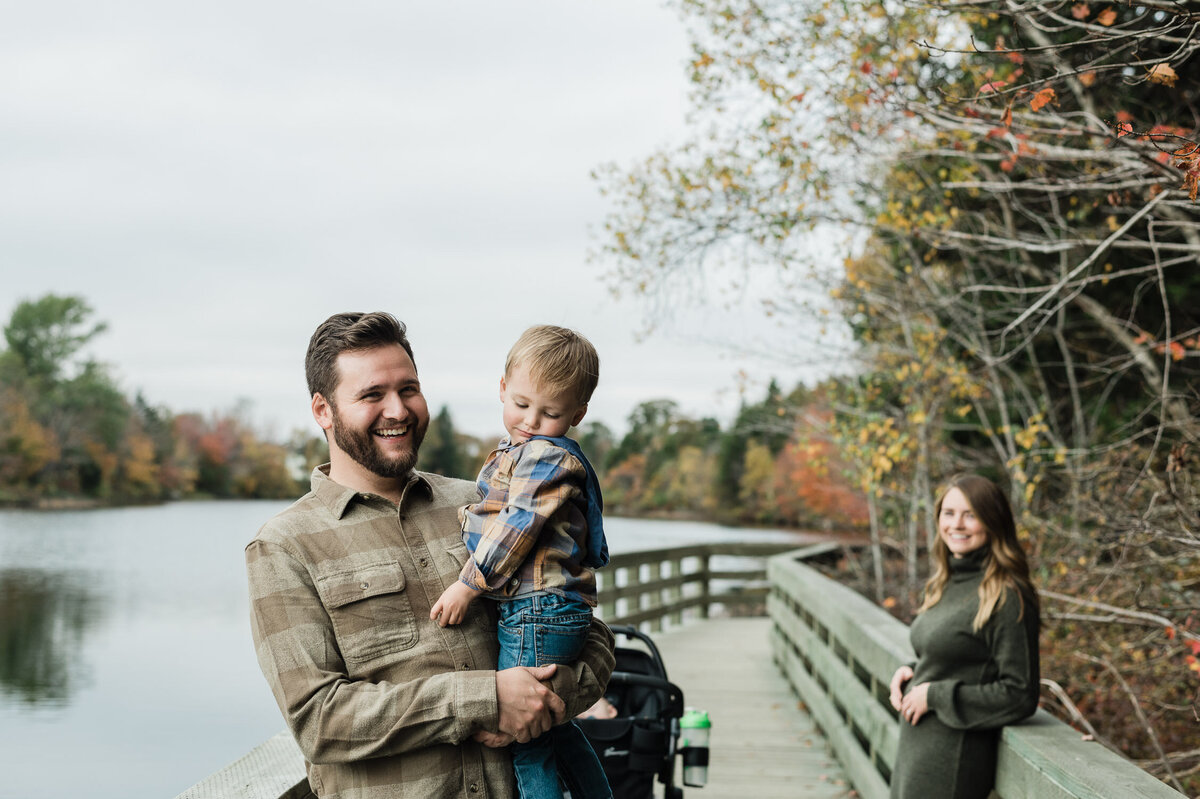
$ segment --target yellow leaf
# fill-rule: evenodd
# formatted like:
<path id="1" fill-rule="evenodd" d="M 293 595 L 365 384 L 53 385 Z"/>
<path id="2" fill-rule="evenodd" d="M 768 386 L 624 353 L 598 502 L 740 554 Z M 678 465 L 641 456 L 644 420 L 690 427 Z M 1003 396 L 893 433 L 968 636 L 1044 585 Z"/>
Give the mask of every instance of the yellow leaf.
<path id="1" fill-rule="evenodd" d="M 1169 87 L 1173 87 L 1178 77 L 1176 73 L 1171 66 L 1164 62 L 1156 65 L 1150 70 L 1149 79 L 1153 82 L 1165 85 Z"/>
<path id="2" fill-rule="evenodd" d="M 1115 10 L 1111 6 L 1099 14 L 1096 19 L 1099 24 L 1105 26 L 1111 26 L 1116 20 L 1117 15 Z"/>

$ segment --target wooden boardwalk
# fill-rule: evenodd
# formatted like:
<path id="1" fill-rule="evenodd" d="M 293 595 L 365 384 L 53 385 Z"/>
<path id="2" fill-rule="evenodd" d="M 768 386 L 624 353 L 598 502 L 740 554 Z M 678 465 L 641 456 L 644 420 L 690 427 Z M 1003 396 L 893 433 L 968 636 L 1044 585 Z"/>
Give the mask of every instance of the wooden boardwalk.
<path id="1" fill-rule="evenodd" d="M 853 796 L 844 774 L 828 750 L 826 743 L 772 659 L 768 637 L 771 621 L 766 618 L 718 618 L 651 635 L 661 651 L 669 679 L 683 688 L 686 705 L 707 710 L 713 725 L 710 744 L 709 782 L 703 789 L 685 788 L 685 796 L 691 799 L 845 799 Z M 677 784 L 682 785 L 682 769 L 677 769 Z"/>

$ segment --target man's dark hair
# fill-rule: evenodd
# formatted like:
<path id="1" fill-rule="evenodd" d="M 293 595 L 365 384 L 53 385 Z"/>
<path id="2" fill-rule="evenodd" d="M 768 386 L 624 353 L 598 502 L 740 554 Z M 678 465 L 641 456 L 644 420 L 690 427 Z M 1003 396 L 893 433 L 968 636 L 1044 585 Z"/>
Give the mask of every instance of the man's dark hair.
<path id="1" fill-rule="evenodd" d="M 305 360 L 306 376 L 310 397 L 320 393 L 331 405 L 334 400 L 333 394 L 339 381 L 337 358 L 343 352 L 358 351 L 395 344 L 401 345 L 415 365 L 412 349 L 406 334 L 406 326 L 388 312 L 348 312 L 332 315 L 316 329 L 310 341 Z"/>

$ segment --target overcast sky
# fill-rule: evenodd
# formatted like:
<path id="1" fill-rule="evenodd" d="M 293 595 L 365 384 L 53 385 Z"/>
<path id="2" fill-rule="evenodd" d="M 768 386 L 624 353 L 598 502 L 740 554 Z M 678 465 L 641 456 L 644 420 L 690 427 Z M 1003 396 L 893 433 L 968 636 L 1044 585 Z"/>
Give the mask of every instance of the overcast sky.
<path id="1" fill-rule="evenodd" d="M 47 1 L 10 7 L 0 34 L 0 165 L 1 314 L 6 319 L 17 302 L 50 293 L 83 295 L 110 327 L 91 352 L 112 367 L 123 389 L 175 410 L 225 411 L 246 400 L 259 427 L 280 437 L 297 428 L 313 430 L 301 363 L 315 325 L 339 310 L 389 310 L 407 323 L 432 411 L 448 404 L 459 429 L 484 437 L 501 433 L 497 390 L 505 352 L 522 329 L 540 321 L 575 327 L 593 340 L 602 356 L 601 380 L 588 416 L 622 431 L 631 408 L 645 399 L 674 398 L 689 415 L 730 419 L 738 406 L 738 370 L 762 380 L 774 369 L 714 345 L 754 325 L 752 309 L 687 312 L 660 334 L 638 343 L 641 306 L 611 298 L 600 280 L 605 266 L 585 259 L 608 208 L 589 172 L 606 161 L 624 165 L 685 137 L 687 43 L 678 17 L 653 0 L 436 3 L 116 0 L 108 3 Z M 803 375 L 781 373 L 787 388 Z"/>

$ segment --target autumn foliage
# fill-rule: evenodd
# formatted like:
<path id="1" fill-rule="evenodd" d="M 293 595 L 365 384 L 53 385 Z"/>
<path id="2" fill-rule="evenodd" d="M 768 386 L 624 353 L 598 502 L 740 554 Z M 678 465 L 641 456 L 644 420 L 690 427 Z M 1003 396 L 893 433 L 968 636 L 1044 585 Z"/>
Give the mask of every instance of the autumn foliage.
<path id="1" fill-rule="evenodd" d="M 1193 737 L 1200 707 L 1196 646 L 1200 639 L 1200 423 L 1200 129 L 1200 29 L 1194 4 L 1151 0 L 1111 3 L 686 0 L 680 4 L 693 41 L 695 139 L 633 167 L 598 172 L 612 207 L 600 253 L 615 289 L 643 295 L 654 318 L 712 276 L 777 287 L 763 308 L 778 323 L 780 368 L 811 364 L 813 352 L 829 352 L 829 369 L 843 375 L 829 395 L 833 417 L 806 423 L 831 442 L 866 504 L 871 545 L 864 554 L 865 591 L 904 616 L 919 596 L 936 486 L 956 470 L 981 471 L 1008 487 L 1046 600 L 1045 705 L 1187 794 L 1200 794 L 1200 756 Z M 842 349 L 834 337 L 814 340 L 811 322 L 829 311 L 831 301 L 810 292 L 823 285 L 854 346 Z"/>

